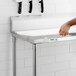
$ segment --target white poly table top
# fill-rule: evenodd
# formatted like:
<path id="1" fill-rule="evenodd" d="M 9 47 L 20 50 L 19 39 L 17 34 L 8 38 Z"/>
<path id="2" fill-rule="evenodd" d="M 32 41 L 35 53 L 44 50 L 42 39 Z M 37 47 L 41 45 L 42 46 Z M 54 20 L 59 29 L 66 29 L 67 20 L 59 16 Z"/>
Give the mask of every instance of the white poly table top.
<path id="1" fill-rule="evenodd" d="M 50 42 L 53 41 L 58 41 L 71 40 L 76 39 L 76 28 L 71 29 L 71 30 L 68 32 L 72 34 L 70 35 L 68 35 L 64 37 L 59 35 L 59 28 L 55 28 L 57 29 L 47 29 L 35 30 L 21 31 L 15 31 L 17 37 L 18 34 L 19 37 L 24 39 L 29 42 L 36 43 Z"/>
<path id="2" fill-rule="evenodd" d="M 42 30 L 36 30 L 24 31 L 17 31 L 17 33 L 21 35 L 34 36 L 38 36 L 49 35 L 58 34 L 59 30 L 60 29 L 46 29 Z"/>

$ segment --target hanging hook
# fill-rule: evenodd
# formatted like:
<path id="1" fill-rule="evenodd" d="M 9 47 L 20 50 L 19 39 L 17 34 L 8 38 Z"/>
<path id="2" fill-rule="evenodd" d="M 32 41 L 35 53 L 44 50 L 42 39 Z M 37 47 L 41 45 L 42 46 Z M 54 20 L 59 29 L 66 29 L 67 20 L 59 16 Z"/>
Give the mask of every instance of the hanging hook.
<path id="1" fill-rule="evenodd" d="M 44 11 L 44 9 L 43 0 L 40 0 L 39 3 L 41 3 L 41 13 L 45 12 Z"/>
<path id="2" fill-rule="evenodd" d="M 32 0 L 30 0 L 29 3 L 29 13 L 33 12 L 32 11 Z"/>
<path id="3" fill-rule="evenodd" d="M 18 2 L 18 13 L 21 14 L 22 8 L 22 2 Z"/>

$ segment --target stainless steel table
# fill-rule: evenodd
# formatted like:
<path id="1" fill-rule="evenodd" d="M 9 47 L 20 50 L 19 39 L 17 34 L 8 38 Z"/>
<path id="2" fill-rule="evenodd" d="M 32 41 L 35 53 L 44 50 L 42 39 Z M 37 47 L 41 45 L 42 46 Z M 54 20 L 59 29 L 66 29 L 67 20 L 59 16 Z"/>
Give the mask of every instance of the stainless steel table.
<path id="1" fill-rule="evenodd" d="M 32 44 L 33 44 L 34 50 L 34 76 L 36 76 L 36 44 L 39 44 L 46 43 L 59 41 L 72 40 L 76 39 L 76 35 L 75 31 L 70 31 L 69 35 L 65 37 L 60 36 L 58 33 L 58 30 L 60 29 L 47 29 L 43 30 L 37 30 L 23 31 L 12 31 L 11 34 L 12 32 L 13 46 L 13 76 L 16 76 L 16 40 L 17 38 L 21 39 L 25 41 L 27 41 Z"/>

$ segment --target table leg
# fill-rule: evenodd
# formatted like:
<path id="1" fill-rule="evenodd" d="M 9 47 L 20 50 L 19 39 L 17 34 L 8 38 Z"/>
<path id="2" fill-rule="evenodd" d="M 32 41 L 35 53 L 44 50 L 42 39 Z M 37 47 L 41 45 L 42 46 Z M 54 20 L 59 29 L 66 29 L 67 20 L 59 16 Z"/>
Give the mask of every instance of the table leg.
<path id="1" fill-rule="evenodd" d="M 16 76 L 16 37 L 13 37 L 13 76 Z M 36 76 L 36 44 L 32 45 L 34 46 L 34 76 Z"/>
<path id="2" fill-rule="evenodd" d="M 36 76 L 36 44 L 34 44 L 34 76 Z"/>
<path id="3" fill-rule="evenodd" d="M 16 76 L 16 37 L 13 37 L 13 76 Z"/>

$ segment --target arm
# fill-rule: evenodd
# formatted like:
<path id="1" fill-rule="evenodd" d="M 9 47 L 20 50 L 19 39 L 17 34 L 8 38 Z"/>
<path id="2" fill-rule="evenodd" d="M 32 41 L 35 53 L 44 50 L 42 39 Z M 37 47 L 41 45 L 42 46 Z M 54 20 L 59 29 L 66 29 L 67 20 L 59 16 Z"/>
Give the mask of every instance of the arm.
<path id="1" fill-rule="evenodd" d="M 73 19 L 69 21 L 68 22 L 70 26 L 75 25 L 76 25 L 76 18 Z"/>
<path id="2" fill-rule="evenodd" d="M 63 24 L 60 29 L 59 32 L 60 35 L 64 36 L 68 35 L 69 30 L 71 26 L 76 25 L 76 18 L 73 19 Z"/>

